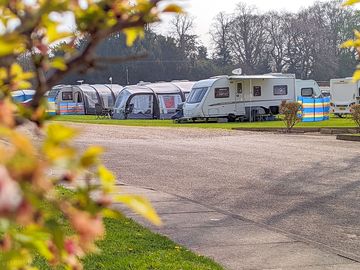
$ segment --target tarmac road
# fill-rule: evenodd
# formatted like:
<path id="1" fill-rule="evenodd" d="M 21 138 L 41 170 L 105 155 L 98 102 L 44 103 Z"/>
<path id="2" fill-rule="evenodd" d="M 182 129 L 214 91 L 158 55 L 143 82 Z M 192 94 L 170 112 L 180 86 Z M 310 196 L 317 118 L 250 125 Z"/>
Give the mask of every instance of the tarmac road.
<path id="1" fill-rule="evenodd" d="M 82 136 L 77 139 L 77 145 L 82 148 L 90 144 L 103 145 L 108 151 L 105 157 L 105 163 L 118 174 L 119 181 L 130 185 L 148 187 L 161 191 L 179 195 L 269 226 L 295 236 L 299 236 L 306 241 L 315 242 L 346 254 L 355 259 L 360 260 L 360 144 L 354 142 L 336 141 L 334 136 L 302 135 L 292 135 L 198 129 L 148 128 L 72 124 L 84 130 Z"/>

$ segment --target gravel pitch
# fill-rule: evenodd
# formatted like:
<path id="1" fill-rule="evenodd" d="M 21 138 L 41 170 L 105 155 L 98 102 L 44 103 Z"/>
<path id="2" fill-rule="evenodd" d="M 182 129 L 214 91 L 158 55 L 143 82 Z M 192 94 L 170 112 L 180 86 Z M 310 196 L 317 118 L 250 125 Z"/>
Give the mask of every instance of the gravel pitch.
<path id="1" fill-rule="evenodd" d="M 82 130 L 82 134 L 75 142 L 81 148 L 91 144 L 103 145 L 107 150 L 104 158 L 106 163 L 118 176 L 119 182 L 137 186 L 150 187 L 160 191 L 176 194 L 241 216 L 328 246 L 360 258 L 360 166 L 360 145 L 352 142 L 337 141 L 333 136 L 299 135 L 290 135 L 221 130 L 212 130 L 185 128 L 147 128 L 97 125 L 70 124 Z"/>

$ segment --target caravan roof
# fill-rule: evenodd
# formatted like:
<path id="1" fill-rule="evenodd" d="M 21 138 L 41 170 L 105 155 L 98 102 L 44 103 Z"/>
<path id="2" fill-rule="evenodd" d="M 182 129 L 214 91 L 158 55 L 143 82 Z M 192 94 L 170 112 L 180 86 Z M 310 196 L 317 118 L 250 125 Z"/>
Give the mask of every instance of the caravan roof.
<path id="1" fill-rule="evenodd" d="M 129 92 L 131 94 L 142 94 L 140 93 L 148 94 L 152 94 L 154 93 L 151 89 L 146 86 L 138 85 L 130 85 L 132 86 L 127 86 L 122 90 Z"/>
<path id="2" fill-rule="evenodd" d="M 146 85 L 146 87 L 150 88 L 152 90 L 157 94 L 172 94 L 181 93 L 181 89 L 174 84 L 172 83 L 168 83 L 164 82 L 162 83 L 155 83 Z"/>
<path id="3" fill-rule="evenodd" d="M 294 78 L 295 80 L 295 76 L 294 74 L 290 74 L 272 73 L 268 73 L 270 74 L 258 75 L 237 75 L 229 76 L 229 79 L 266 79 L 283 78 Z"/>
<path id="4" fill-rule="evenodd" d="M 112 91 L 116 97 L 117 97 L 124 88 L 123 86 L 116 84 L 105 84 L 105 86 L 112 90 Z"/>
<path id="5" fill-rule="evenodd" d="M 154 83 L 142 84 L 127 86 L 123 88 L 125 90 L 133 94 L 138 93 L 145 93 L 166 94 L 179 94 L 183 92 L 186 93 L 190 92 L 195 82 L 183 81 L 175 81 L 173 82 L 162 82 Z"/>
<path id="6" fill-rule="evenodd" d="M 196 82 L 186 81 L 172 81 L 171 83 L 178 87 L 181 91 L 185 93 L 189 93 L 194 85 L 195 83 Z"/>

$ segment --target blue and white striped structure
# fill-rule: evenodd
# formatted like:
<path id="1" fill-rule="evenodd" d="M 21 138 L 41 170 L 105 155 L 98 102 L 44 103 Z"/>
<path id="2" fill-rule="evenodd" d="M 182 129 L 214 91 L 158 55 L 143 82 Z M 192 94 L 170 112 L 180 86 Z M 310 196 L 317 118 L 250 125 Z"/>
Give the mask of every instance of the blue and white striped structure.
<path id="1" fill-rule="evenodd" d="M 330 106 L 330 97 L 318 98 L 298 97 L 298 101 L 302 106 L 301 116 L 302 118 L 302 122 L 317 122 L 322 121 L 329 120 Z"/>
<path id="2" fill-rule="evenodd" d="M 20 103 L 27 103 L 32 100 L 32 99 L 35 94 L 35 90 L 19 90 L 11 92 L 12 97 L 15 102 Z"/>
<path id="3" fill-rule="evenodd" d="M 52 116 L 56 115 L 56 108 L 55 99 L 53 98 L 48 98 L 47 107 L 47 111 L 46 109 L 47 114 Z"/>

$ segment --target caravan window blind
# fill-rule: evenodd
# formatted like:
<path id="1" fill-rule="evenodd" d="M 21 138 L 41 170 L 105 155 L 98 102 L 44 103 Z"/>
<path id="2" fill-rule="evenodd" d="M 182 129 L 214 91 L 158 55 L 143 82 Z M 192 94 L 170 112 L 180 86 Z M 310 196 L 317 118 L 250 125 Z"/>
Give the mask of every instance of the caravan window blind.
<path id="1" fill-rule="evenodd" d="M 276 96 L 283 95 L 287 95 L 288 93 L 288 86 L 286 85 L 275 85 L 273 88 L 273 94 Z"/>
<path id="2" fill-rule="evenodd" d="M 225 87 L 223 88 L 215 88 L 215 98 L 229 98 L 230 94 L 230 92 L 229 87 Z"/>
<path id="3" fill-rule="evenodd" d="M 62 92 L 62 100 L 65 101 L 72 101 L 73 99 L 73 93 L 71 92 Z"/>
<path id="4" fill-rule="evenodd" d="M 306 97 L 312 97 L 313 95 L 313 88 L 302 88 L 301 91 L 301 96 Z"/>
<path id="5" fill-rule="evenodd" d="M 254 86 L 253 89 L 253 95 L 254 97 L 261 96 L 261 86 Z"/>

